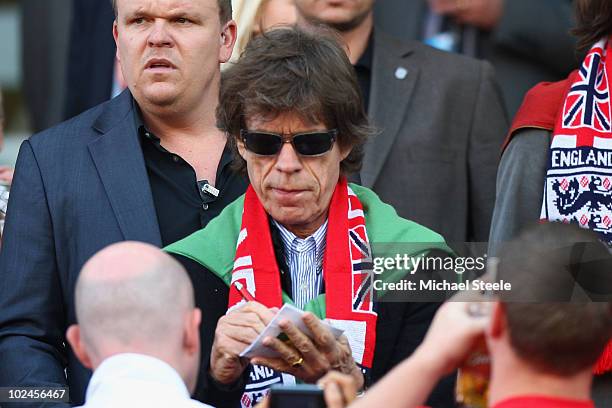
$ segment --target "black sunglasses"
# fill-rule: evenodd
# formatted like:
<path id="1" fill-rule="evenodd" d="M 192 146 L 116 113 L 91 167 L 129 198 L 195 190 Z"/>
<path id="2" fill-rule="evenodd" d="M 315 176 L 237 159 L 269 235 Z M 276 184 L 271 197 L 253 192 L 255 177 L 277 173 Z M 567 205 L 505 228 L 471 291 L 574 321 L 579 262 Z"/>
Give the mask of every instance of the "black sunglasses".
<path id="1" fill-rule="evenodd" d="M 324 154 L 331 150 L 339 132 L 335 129 L 326 131 L 317 131 L 292 135 L 288 138 L 284 138 L 283 135 L 273 133 L 250 131 L 244 129 L 240 131 L 241 138 L 246 148 L 250 151 L 258 155 L 267 156 L 277 155 L 281 150 L 284 143 L 291 143 L 298 154 L 304 156 L 319 156 Z"/>

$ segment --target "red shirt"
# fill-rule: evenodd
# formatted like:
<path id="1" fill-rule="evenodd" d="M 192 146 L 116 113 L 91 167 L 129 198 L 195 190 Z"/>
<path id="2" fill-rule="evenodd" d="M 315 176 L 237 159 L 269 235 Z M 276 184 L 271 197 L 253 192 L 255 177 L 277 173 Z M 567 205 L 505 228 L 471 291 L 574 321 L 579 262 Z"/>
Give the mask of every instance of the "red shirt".
<path id="1" fill-rule="evenodd" d="M 595 407 L 592 401 L 586 400 L 574 400 L 554 397 L 534 396 L 525 396 L 521 397 L 510 398 L 502 401 L 492 407 L 493 408 L 593 408 Z"/>

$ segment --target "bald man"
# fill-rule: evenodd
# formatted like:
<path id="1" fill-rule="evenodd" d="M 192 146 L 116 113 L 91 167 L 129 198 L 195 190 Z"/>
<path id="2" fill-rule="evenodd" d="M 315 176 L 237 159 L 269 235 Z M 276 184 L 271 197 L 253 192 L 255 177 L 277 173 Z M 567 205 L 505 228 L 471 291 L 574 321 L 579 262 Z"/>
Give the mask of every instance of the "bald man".
<path id="1" fill-rule="evenodd" d="M 193 288 L 188 276 L 180 264 L 168 255 L 148 243 L 124 242 L 109 246 L 96 254 L 84 266 L 76 283 L 75 296 L 77 323 L 69 327 L 66 336 L 76 355 L 84 366 L 95 371 L 87 388 L 85 407 L 207 407 L 189 398 L 196 384 L 200 358 L 199 326 L 202 312 L 194 306 Z"/>

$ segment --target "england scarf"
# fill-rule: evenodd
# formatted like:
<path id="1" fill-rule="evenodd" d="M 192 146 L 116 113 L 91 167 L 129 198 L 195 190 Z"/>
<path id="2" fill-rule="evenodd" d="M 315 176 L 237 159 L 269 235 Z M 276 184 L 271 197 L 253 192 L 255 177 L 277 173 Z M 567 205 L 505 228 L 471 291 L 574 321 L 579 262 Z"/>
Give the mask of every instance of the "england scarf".
<path id="1" fill-rule="evenodd" d="M 612 115 L 609 82 L 612 64 L 607 58 L 612 58 L 612 41 L 605 39 L 595 44 L 588 53 L 580 69 L 569 78 L 570 85 L 565 97 L 563 108 L 557 116 L 550 147 L 541 216 L 541 220 L 572 223 L 597 232 L 608 245 L 612 245 Z M 612 370 L 612 341 L 600 359 L 595 369 L 595 373 L 603 373 Z"/>
<path id="2" fill-rule="evenodd" d="M 612 145 L 611 108 L 609 88 L 609 76 L 611 67 L 607 62 L 607 57 L 612 57 L 609 40 L 602 40 L 593 46 L 581 67 L 570 79 L 571 85 L 565 99 L 563 108 L 557 117 L 550 148 L 541 215 L 542 220 L 557 221 L 576 224 L 599 233 L 605 242 L 612 245 Z"/>
<path id="3" fill-rule="evenodd" d="M 329 208 L 327 242 L 323 262 L 323 273 L 327 296 L 314 299 L 304 308 L 324 308 L 327 322 L 345 331 L 356 363 L 366 370 L 371 368 L 374 354 L 377 315 L 373 309 L 373 267 L 370 246 L 366 230 L 363 208 L 357 196 L 347 184 L 346 179 L 341 178 L 334 191 Z M 253 188 L 249 186 L 245 198 L 241 229 L 238 239 L 229 297 L 228 310 L 245 302 L 233 283 L 240 282 L 261 303 L 268 307 L 281 307 L 283 303 L 279 269 L 275 258 L 267 215 Z M 241 401 L 244 408 L 249 408 L 262 398 L 272 383 L 293 383 L 294 379 L 286 374 L 276 373 L 267 368 L 252 365 L 250 369 L 249 378 Z"/>

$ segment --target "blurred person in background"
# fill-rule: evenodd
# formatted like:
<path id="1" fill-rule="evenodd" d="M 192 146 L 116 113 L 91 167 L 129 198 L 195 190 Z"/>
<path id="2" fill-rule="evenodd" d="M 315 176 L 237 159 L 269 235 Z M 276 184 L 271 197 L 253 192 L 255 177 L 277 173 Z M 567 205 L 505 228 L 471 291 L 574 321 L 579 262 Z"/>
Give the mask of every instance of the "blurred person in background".
<path id="1" fill-rule="evenodd" d="M 294 0 L 242 0 L 236 2 L 236 20 L 239 26 L 238 35 L 232 58 L 229 63 L 230 64 L 238 59 L 246 47 L 247 43 L 255 36 L 264 32 L 275 26 L 288 25 L 292 25 L 296 23 L 297 19 L 297 12 L 295 7 Z"/>
<path id="2" fill-rule="evenodd" d="M 574 31 L 577 36 L 580 49 L 589 51 L 580 69 L 561 82 L 540 84 L 530 91 L 515 119 L 505 145 L 498 176 L 497 195 L 488 252 L 495 254 L 502 243 L 513 239 L 524 226 L 538 219 L 571 223 L 597 232 L 603 241 L 612 246 L 612 159 L 612 104 L 610 100 L 612 61 L 612 3 L 607 0 L 576 0 L 577 26 Z M 612 400 L 612 342 L 596 369 L 596 388 L 607 389 Z"/>
<path id="3" fill-rule="evenodd" d="M 236 45 L 235 45 L 233 54 L 229 62 L 222 65 L 222 70 L 224 70 L 231 66 L 240 56 L 245 47 L 252 35 L 252 30 L 257 12 L 261 3 L 261 0 L 232 0 L 233 13 L 234 18 L 238 25 Z"/>
<path id="4" fill-rule="evenodd" d="M 79 363 L 72 349 L 65 345 L 65 330 L 75 319 L 73 296 L 76 279 L 83 264 L 96 252 L 112 243 L 127 240 L 146 242 L 156 246 L 167 245 L 203 227 L 246 190 L 247 180 L 231 169 L 232 154 L 227 145 L 227 136 L 216 127 L 215 109 L 218 103 L 220 80 L 220 63 L 228 61 L 237 35 L 229 0 L 115 0 L 116 22 L 113 29 L 122 69 L 129 88 L 119 96 L 51 129 L 35 135 L 21 145 L 12 186 L 0 259 L 0 381 L 3 386 L 69 386 L 71 402 L 82 403 L 91 372 Z M 208 393 L 211 398 L 224 398 Z M 205 379 L 198 384 L 206 387 Z"/>
<path id="5" fill-rule="evenodd" d="M 285 25 L 292 25 L 296 23 L 297 19 L 297 11 L 295 7 L 294 0 L 262 0 L 256 14 L 252 31 L 254 35 L 258 35 L 276 26 Z"/>
<path id="6" fill-rule="evenodd" d="M 415 41 L 401 41 L 387 35 L 384 27 L 374 27 L 373 8 L 374 0 L 333 1 L 329 0 L 295 0 L 301 24 L 323 24 L 338 30 L 348 48 L 349 58 L 355 69 L 363 97 L 363 106 L 373 125 L 380 131 L 366 144 L 362 170 L 352 179 L 377 192 L 382 200 L 392 205 L 400 216 L 411 219 L 443 235 L 448 242 L 487 241 L 495 194 L 495 183 L 500 147 L 508 125 L 501 95 L 490 64 L 463 56 L 442 52 Z"/>
<path id="7" fill-rule="evenodd" d="M 381 0 L 376 2 L 375 22 L 397 38 L 417 39 L 441 49 L 488 60 L 493 66 L 502 89 L 506 107 L 510 117 L 514 116 L 526 92 L 538 82 L 560 80 L 579 65 L 575 51 L 575 42 L 569 32 L 573 24 L 572 0 Z"/>
<path id="8" fill-rule="evenodd" d="M 586 281 L 595 278 L 591 283 L 606 277 L 612 268 L 612 256 L 594 233 L 569 225 L 551 223 L 532 227 L 504 247 L 499 258 L 497 280 L 511 283 L 512 291 L 498 293 L 498 300 L 478 307 L 479 313 L 471 313 L 470 295 L 460 294 L 440 308 L 423 342 L 411 357 L 403 362 L 353 404 L 351 408 L 383 407 L 388 408 L 413 408 L 422 405 L 433 386 L 440 377 L 462 365 L 482 338 L 485 338 L 491 362 L 491 371 L 488 392 L 488 405 L 493 408 L 580 408 L 609 407 L 612 401 L 595 394 L 595 406 L 591 394 L 594 367 L 612 336 L 612 304 L 609 291 L 606 301 L 594 302 L 583 299 L 570 300 L 571 293 L 562 289 L 574 287 L 576 276 L 581 276 Z M 563 290 L 551 292 L 551 287 Z"/>
<path id="9" fill-rule="evenodd" d="M 71 118 L 115 96 L 126 87 L 115 57 L 116 47 L 112 34 L 113 22 L 115 18 L 111 0 L 72 0 L 72 16 L 69 34 L 69 47 L 66 80 L 67 88 L 63 114 L 65 119 Z"/>
<path id="10" fill-rule="evenodd" d="M 29 115 L 31 130 L 35 132 L 39 132 L 62 121 L 64 117 L 63 109 L 67 91 L 73 85 L 66 79 L 66 71 L 69 66 L 68 57 L 70 23 L 72 16 L 72 0 L 55 0 L 51 1 L 29 0 L 20 0 L 19 4 L 21 13 L 21 25 L 22 48 L 21 57 L 23 94 Z M 106 2 L 108 7 L 109 0 L 96 0 L 102 2 Z M 85 86 L 84 82 L 75 86 Z M 88 0 L 78 0 L 83 3 Z"/>

